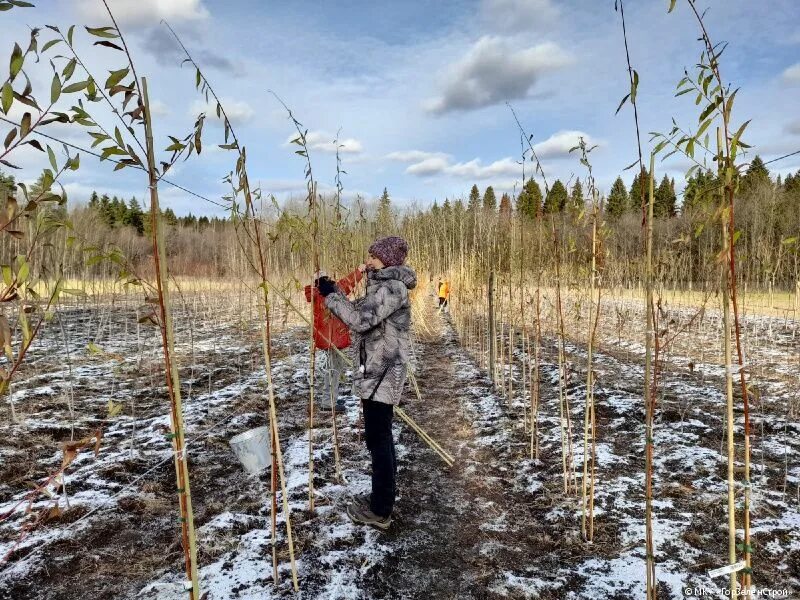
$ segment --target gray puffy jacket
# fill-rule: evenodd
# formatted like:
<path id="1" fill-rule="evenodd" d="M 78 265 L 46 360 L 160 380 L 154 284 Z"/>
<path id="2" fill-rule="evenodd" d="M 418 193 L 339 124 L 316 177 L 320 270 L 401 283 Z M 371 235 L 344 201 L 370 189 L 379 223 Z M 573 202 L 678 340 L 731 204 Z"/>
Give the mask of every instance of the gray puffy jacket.
<path id="1" fill-rule="evenodd" d="M 367 287 L 365 296 L 351 303 L 343 294 L 337 292 L 328 295 L 325 301 L 326 307 L 355 334 L 354 346 L 356 350 L 358 368 L 355 374 L 355 389 L 362 399 L 369 399 L 390 404 L 398 404 L 406 378 L 406 369 L 411 353 L 410 329 L 411 323 L 411 308 L 408 290 L 415 288 L 417 280 L 414 270 L 404 264 L 367 272 Z"/>

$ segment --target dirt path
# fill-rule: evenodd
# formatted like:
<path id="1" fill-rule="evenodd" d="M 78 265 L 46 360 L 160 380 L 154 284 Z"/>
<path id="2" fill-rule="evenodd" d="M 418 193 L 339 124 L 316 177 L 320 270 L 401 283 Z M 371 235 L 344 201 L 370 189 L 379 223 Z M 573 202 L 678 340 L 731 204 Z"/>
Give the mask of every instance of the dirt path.
<path id="1" fill-rule="evenodd" d="M 527 457 L 529 439 L 522 429 L 522 407 L 508 408 L 492 394 L 491 385 L 465 357 L 448 327 L 441 339 L 419 343 L 420 384 L 424 395 L 422 406 L 414 399 L 407 410 L 456 457 L 456 463 L 449 471 L 437 456 L 416 440 L 407 440 L 409 451 L 402 461 L 399 482 L 401 496 L 397 507 L 399 516 L 389 537 L 394 549 L 383 564 L 368 577 L 369 597 L 436 598 L 564 597 L 564 582 L 546 575 L 555 572 L 564 559 L 576 556 L 576 546 L 556 536 L 548 536 L 543 518 L 551 506 L 549 490 L 540 483 L 542 469 Z M 404 430 L 401 439 L 415 435 Z"/>

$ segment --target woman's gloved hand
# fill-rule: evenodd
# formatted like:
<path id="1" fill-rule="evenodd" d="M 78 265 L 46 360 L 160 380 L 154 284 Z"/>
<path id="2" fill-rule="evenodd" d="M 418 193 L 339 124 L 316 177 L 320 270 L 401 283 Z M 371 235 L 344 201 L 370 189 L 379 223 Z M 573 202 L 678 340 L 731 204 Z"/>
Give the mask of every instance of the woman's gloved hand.
<path id="1" fill-rule="evenodd" d="M 323 297 L 327 297 L 328 295 L 337 291 L 335 282 L 326 276 L 318 279 L 317 282 L 317 287 L 320 293 Z"/>

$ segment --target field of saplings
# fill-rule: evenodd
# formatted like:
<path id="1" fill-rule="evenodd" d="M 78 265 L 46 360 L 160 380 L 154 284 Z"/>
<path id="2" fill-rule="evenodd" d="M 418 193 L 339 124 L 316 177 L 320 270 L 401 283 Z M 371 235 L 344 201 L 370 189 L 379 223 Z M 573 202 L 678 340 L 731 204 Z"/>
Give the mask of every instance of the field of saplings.
<path id="1" fill-rule="evenodd" d="M 749 123 L 725 74 L 725 46 L 714 37 L 715 21 L 691 0 L 665 1 L 665 10 L 696 25 L 698 64 L 676 75 L 675 102 L 696 100 L 696 120 L 650 136 L 639 130 L 638 74 L 621 0 L 614 7 L 627 62 L 617 112 L 631 123 L 633 188 L 600 190 L 595 179 L 591 144 L 581 136 L 569 152 L 577 173 L 567 185 L 553 178 L 535 137 L 509 103 L 507 117 L 518 131 L 520 186 L 498 199 L 492 187 L 421 207 L 394 203 L 387 189 L 373 200 L 345 197 L 337 133 L 335 174 L 318 174 L 306 119 L 274 95 L 294 134 L 286 143 L 306 186 L 303 197 L 279 201 L 255 180 L 237 121 L 203 65 L 204 55 L 164 23 L 204 105 L 182 130 L 165 136 L 145 72 L 115 17 L 115 2 L 98 1 L 107 24 L 51 24 L 46 3 L 0 0 L 0 18 L 21 11 L 40 26 L 3 36 L 0 46 L 9 73 L 0 72 L 0 418 L 0 600 L 119 598 L 211 600 L 281 598 L 582 598 L 793 597 L 800 587 L 800 174 L 775 181 L 747 142 Z M 391 367 L 401 385 L 392 423 L 397 496 L 389 523 L 364 523 L 350 513 L 360 497 L 375 491 L 366 410 Z M 368 400 L 361 386 L 376 340 L 387 340 L 391 311 L 371 321 L 370 303 L 387 300 L 381 272 L 404 265 L 415 273 L 402 283 L 403 308 L 411 319 L 408 352 L 385 369 Z M 134 176 L 146 195 L 140 202 L 97 196 L 75 205 L 62 183 L 92 160 L 108 166 L 107 177 Z M 187 161 L 204 161 L 210 152 L 231 158 L 218 198 L 199 193 L 180 175 Z M 329 294 L 360 316 L 348 321 L 354 341 L 337 352 L 319 347 L 318 319 L 340 317 Z M 658 185 L 655 162 L 675 153 L 687 161 L 682 213 L 676 214 L 674 180 Z M 226 217 L 176 217 L 168 202 L 175 192 L 225 212 Z M 336 359 L 343 363 L 338 397 L 324 398 L 323 385 Z M 406 240 L 397 256 L 372 243 L 389 235 Z"/>

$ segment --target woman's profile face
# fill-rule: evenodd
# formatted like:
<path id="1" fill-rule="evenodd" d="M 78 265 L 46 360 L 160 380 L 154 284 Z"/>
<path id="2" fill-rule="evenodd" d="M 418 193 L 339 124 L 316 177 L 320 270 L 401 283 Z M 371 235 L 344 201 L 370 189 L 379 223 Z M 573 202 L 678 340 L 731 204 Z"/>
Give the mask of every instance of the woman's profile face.
<path id="1" fill-rule="evenodd" d="M 381 269 L 385 266 L 380 259 L 371 254 L 369 254 L 365 264 L 368 270 L 377 270 Z"/>

